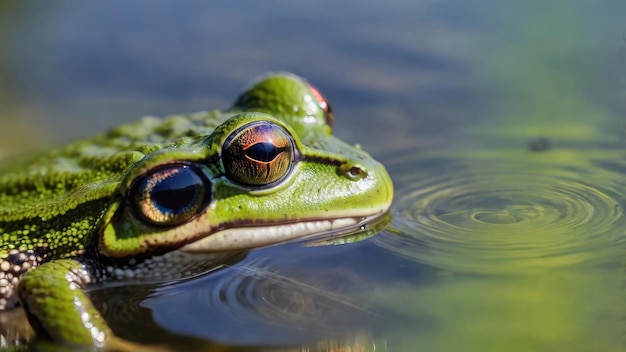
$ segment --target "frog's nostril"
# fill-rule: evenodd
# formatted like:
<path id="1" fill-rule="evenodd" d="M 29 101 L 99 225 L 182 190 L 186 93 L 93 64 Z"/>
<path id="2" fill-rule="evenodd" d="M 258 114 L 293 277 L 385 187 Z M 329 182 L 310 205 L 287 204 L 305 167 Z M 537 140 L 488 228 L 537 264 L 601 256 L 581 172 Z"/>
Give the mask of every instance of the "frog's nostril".
<path id="1" fill-rule="evenodd" d="M 354 165 L 344 164 L 339 167 L 339 172 L 345 176 L 349 179 L 355 181 L 357 181 L 366 177 L 367 177 L 367 171 L 362 167 L 358 165 Z"/>
<path id="2" fill-rule="evenodd" d="M 357 166 L 350 168 L 349 172 L 348 170 L 348 175 L 353 178 L 363 176 L 367 173 L 363 169 Z"/>

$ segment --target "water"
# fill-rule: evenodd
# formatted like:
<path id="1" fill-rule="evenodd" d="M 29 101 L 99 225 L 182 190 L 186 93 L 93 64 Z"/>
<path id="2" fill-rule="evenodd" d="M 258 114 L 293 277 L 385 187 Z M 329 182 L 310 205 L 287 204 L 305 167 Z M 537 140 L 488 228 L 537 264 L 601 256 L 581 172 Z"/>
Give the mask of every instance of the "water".
<path id="1" fill-rule="evenodd" d="M 416 171 L 397 171 L 400 186 L 405 179 L 408 184 L 396 201 L 397 206 L 390 236 L 379 236 L 373 241 L 421 262 L 459 272 L 480 273 L 542 272 L 546 269 L 584 265 L 595 265 L 614 262 L 619 259 L 623 242 L 624 204 L 623 174 L 594 166 L 595 158 L 619 158 L 617 150 L 604 149 L 550 150 L 540 153 L 531 151 L 518 144 L 518 149 L 506 150 L 500 146 L 495 154 L 491 151 L 454 152 L 451 157 L 419 155 L 412 163 Z M 558 157 L 577 159 L 576 164 L 559 162 Z M 407 163 L 407 157 L 399 162 Z"/>
<path id="2" fill-rule="evenodd" d="M 181 350 L 219 348 L 236 351 L 299 350 L 329 351 L 333 348 L 400 351 L 555 351 L 625 351 L 624 255 L 626 188 L 626 24 L 626 3 L 621 0 L 581 1 L 516 1 L 482 2 L 397 0 L 382 4 L 372 1 L 339 4 L 327 1 L 203 2 L 137 1 L 90 3 L 60 2 L 44 5 L 27 2 L 2 4 L 0 37 L 6 44 L 0 54 L 0 110 L 3 114 L 0 148 L 4 163 L 15 155 L 100 131 L 145 114 L 161 115 L 227 106 L 249 79 L 269 70 L 290 70 L 309 78 L 330 100 L 336 115 L 336 133 L 345 140 L 360 144 L 386 165 L 394 181 L 396 193 L 389 226 L 376 235 L 350 244 L 290 244 L 255 250 L 209 275 L 167 284 L 108 288 L 90 292 L 112 326 L 123 337 L 146 343 L 164 344 Z"/>

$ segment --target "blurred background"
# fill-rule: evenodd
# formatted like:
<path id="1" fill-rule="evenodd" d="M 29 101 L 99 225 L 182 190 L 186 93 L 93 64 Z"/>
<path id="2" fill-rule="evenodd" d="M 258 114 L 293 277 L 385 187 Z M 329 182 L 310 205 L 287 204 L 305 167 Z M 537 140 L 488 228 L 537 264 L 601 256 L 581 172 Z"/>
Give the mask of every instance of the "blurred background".
<path id="1" fill-rule="evenodd" d="M 193 1 L 135 1 L 87 2 L 59 1 L 44 4 L 33 1 L 2 1 L 0 29 L 0 73 L 4 134 L 10 129 L 26 129 L 33 139 L 17 148 L 4 146 L 3 150 L 30 148 L 42 139 L 51 144 L 93 134 L 143 115 L 161 115 L 226 107 L 249 80 L 267 71 L 288 70 L 308 78 L 328 96 L 337 112 L 337 132 L 345 139 L 373 144 L 367 149 L 384 151 L 416 147 L 460 133 L 498 129 L 498 133 L 537 133 L 572 137 L 614 131 L 612 117 L 623 112 L 624 48 L 623 2 L 616 0 L 603 0 L 592 4 L 580 1 L 469 3 L 455 0 L 433 1 L 393 1 L 382 4 L 373 1 L 339 4 L 323 1 L 213 2 Z M 18 116 L 17 121 L 10 125 L 8 116 Z"/>
<path id="2" fill-rule="evenodd" d="M 383 338 L 393 350 L 510 350 L 618 350 L 624 347 L 624 237 L 626 106 L 626 4 L 623 0 L 517 1 L 410 0 L 342 2 L 324 1 L 192 1 L 134 0 L 101 2 L 0 1 L 0 165 L 47 147 L 94 134 L 145 115 L 164 115 L 227 107 L 249 80 L 267 71 L 288 70 L 310 79 L 327 96 L 335 112 L 337 136 L 358 144 L 389 167 L 396 189 L 392 226 L 373 239 L 349 248 L 306 250 L 303 258 L 323 258 L 327 268 L 314 261 L 299 261 L 288 277 L 301 278 L 304 272 L 340 267 L 352 274 L 342 276 L 352 289 L 338 303 L 367 301 L 367 320 L 351 311 L 323 322 L 324 331 L 340 329 L 333 325 L 347 316 L 372 323 L 361 327 Z M 207 326 L 173 318 L 185 310 L 170 311 L 173 297 L 185 297 L 187 286 L 148 293 L 135 303 L 153 313 L 158 330 L 236 344 L 238 327 L 247 325 L 218 308 L 221 324 Z M 219 286 L 236 299 L 205 304 L 230 306 L 235 313 L 260 309 L 242 304 L 240 288 L 250 293 L 260 284 L 235 279 L 237 272 L 294 267 L 282 248 L 253 251 L 245 261 L 205 283 L 204 290 Z M 291 331 L 258 317 L 246 344 L 298 344 L 305 338 Z M 196 301 L 187 302 L 187 311 L 198 309 Z M 375 292 L 367 297 L 355 296 L 355 292 Z M 316 330 L 305 324 L 297 331 Z M 149 341 L 152 330 L 142 335 Z"/>

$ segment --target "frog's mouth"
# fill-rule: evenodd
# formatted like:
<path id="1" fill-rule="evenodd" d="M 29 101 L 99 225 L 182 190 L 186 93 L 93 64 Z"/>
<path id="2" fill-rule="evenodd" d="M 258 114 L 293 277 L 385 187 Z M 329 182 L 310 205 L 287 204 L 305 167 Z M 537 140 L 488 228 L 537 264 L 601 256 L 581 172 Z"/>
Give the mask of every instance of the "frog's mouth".
<path id="1" fill-rule="evenodd" d="M 369 225 L 384 217 L 387 212 L 383 211 L 374 215 L 357 217 L 349 217 L 330 219 L 307 220 L 290 223 L 273 224 L 225 229 L 188 244 L 177 250 L 189 253 L 202 253 L 250 249 L 297 240 L 314 238 L 342 237 L 368 229 Z"/>

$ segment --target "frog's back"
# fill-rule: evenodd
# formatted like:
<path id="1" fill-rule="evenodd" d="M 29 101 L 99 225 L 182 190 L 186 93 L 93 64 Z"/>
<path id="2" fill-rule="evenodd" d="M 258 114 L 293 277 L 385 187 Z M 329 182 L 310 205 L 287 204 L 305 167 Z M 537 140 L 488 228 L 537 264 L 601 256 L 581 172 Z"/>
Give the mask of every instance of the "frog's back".
<path id="1" fill-rule="evenodd" d="M 29 269 L 47 260 L 79 254 L 88 242 L 126 170 L 149 153 L 169 145 L 179 143 L 209 134 L 228 116 L 216 110 L 186 115 L 175 115 L 164 118 L 146 117 L 136 122 L 120 126 L 103 135 L 90 139 L 81 140 L 50 151 L 28 161 L 0 171 L 0 308 L 7 303 L 2 301 L 3 289 Z"/>

